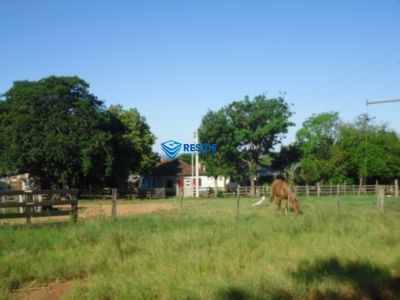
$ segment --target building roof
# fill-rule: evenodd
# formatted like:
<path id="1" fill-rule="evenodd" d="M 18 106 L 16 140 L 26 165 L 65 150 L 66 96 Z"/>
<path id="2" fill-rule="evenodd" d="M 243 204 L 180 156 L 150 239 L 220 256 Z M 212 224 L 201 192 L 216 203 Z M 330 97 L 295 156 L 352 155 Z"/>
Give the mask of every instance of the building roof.
<path id="1" fill-rule="evenodd" d="M 175 159 L 177 160 L 164 160 L 159 163 L 158 163 L 156 167 L 152 173 L 153 176 L 175 176 L 179 177 L 186 176 L 191 176 L 192 174 L 192 169 L 191 165 L 181 160 Z M 205 171 L 201 169 L 199 171 L 200 176 L 201 175 L 206 175 Z"/>

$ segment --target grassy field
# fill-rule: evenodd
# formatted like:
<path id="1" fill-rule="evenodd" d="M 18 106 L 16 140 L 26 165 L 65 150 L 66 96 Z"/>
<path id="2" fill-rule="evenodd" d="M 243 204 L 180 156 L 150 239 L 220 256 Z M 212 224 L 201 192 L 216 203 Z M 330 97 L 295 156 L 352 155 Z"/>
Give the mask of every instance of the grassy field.
<path id="1" fill-rule="evenodd" d="M 336 198 L 329 197 L 301 199 L 303 214 L 299 215 L 279 213 L 273 210 L 272 206 L 250 207 L 255 199 L 245 198 L 241 200 L 239 222 L 235 221 L 236 199 L 222 199 L 184 200 L 182 220 L 176 210 L 132 217 L 122 217 L 115 221 L 110 218 L 95 218 L 79 220 L 77 224 L 46 224 L 42 226 L 9 226 L 0 228 L 0 298 L 13 298 L 15 290 L 22 290 L 56 281 L 73 281 L 73 286 L 64 298 L 69 299 L 300 299 L 372 298 L 395 299 L 400 297 L 400 199 L 387 199 L 384 214 L 376 209 L 375 197 L 343 197 L 340 208 L 336 208 Z M 179 203 L 174 199 L 150 203 Z M 122 205 L 129 205 L 129 200 Z"/>

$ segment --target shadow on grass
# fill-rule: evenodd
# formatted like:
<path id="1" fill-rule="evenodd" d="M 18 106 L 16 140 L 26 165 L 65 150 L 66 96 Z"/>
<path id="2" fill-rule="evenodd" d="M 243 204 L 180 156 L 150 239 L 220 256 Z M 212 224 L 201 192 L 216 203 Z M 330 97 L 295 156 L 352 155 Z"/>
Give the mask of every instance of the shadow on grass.
<path id="1" fill-rule="evenodd" d="M 242 300 L 253 299 L 257 299 L 247 291 L 245 289 L 237 287 L 229 287 L 219 291 L 216 298 L 222 300 Z"/>
<path id="2" fill-rule="evenodd" d="M 260 291 L 250 291 L 247 289 L 240 287 L 230 287 L 219 290 L 215 298 L 221 300 L 259 300 L 270 299 L 274 300 L 293 299 L 295 298 L 286 291 L 273 289 L 269 291 L 265 291 L 265 293 L 260 293 Z"/>
<path id="3" fill-rule="evenodd" d="M 325 278 L 329 278 L 339 282 L 350 283 L 355 293 L 344 295 L 332 290 L 324 291 L 317 291 L 313 298 L 324 299 L 340 299 L 344 298 L 355 299 L 359 298 L 374 299 L 400 299 L 400 277 L 393 277 L 387 269 L 375 266 L 369 263 L 361 262 L 350 262 L 342 263 L 336 258 L 331 258 L 324 260 L 319 260 L 312 264 L 306 262 L 299 265 L 299 269 L 291 274 L 296 281 L 302 281 L 307 284 L 314 282 L 320 282 Z"/>

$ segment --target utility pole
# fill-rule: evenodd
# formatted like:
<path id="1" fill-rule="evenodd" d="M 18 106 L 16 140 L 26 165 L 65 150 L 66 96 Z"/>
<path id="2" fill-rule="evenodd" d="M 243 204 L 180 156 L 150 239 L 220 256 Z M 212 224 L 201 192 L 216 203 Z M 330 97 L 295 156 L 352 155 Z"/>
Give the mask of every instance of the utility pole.
<path id="1" fill-rule="evenodd" d="M 192 188 L 191 196 L 195 195 L 194 194 L 194 155 L 192 151 L 191 156 L 191 190 Z M 195 132 L 194 134 L 194 138 L 196 136 Z"/>
<path id="2" fill-rule="evenodd" d="M 195 163 L 196 181 L 196 198 L 199 198 L 200 193 L 199 192 L 199 154 L 196 150 L 195 153 Z M 199 141 L 198 132 L 198 128 L 196 131 L 196 148 Z"/>
<path id="3" fill-rule="evenodd" d="M 393 99 L 391 100 L 384 100 L 374 101 L 366 100 L 366 105 L 369 106 L 367 105 L 380 104 L 387 103 L 400 102 L 400 99 Z"/>

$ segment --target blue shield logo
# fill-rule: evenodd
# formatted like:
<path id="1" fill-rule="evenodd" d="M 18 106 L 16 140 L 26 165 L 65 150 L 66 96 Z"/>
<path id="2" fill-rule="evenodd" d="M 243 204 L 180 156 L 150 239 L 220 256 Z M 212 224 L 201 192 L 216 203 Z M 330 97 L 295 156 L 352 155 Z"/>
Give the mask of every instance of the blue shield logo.
<path id="1" fill-rule="evenodd" d="M 179 152 L 181 148 L 182 144 L 176 141 L 170 140 L 161 144 L 163 150 L 169 159 L 171 159 L 171 160 L 175 158 Z"/>

